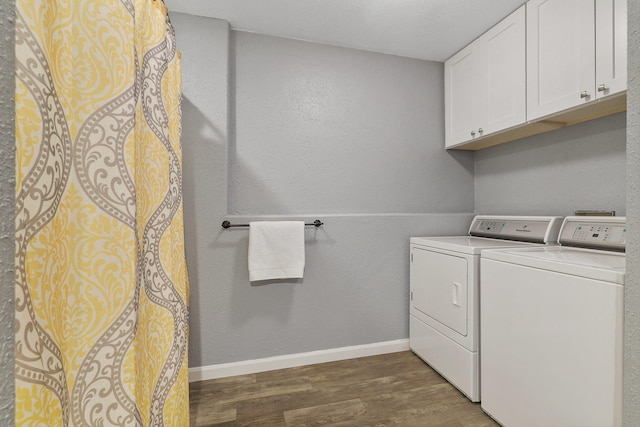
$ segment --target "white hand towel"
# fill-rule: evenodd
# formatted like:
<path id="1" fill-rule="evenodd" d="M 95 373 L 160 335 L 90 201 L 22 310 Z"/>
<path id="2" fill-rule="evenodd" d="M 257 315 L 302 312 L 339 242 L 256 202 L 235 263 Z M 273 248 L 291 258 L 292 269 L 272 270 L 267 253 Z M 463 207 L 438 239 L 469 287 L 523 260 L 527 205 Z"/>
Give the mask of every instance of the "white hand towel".
<path id="1" fill-rule="evenodd" d="M 303 277 L 305 262 L 304 229 L 304 221 L 260 221 L 250 223 L 248 258 L 248 265 L 250 281 L 254 281 L 274 279 L 299 278 Z"/>

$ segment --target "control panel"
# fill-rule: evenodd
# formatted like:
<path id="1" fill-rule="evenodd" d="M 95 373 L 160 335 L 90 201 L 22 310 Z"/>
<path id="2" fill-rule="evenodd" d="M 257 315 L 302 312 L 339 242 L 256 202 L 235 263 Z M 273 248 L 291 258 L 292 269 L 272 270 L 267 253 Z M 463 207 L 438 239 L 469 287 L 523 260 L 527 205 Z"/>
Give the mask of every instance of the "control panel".
<path id="1" fill-rule="evenodd" d="M 505 228 L 506 223 L 502 221 L 481 221 L 478 223 L 477 230 L 478 232 L 493 233 L 500 233 Z"/>
<path id="2" fill-rule="evenodd" d="M 557 237 L 562 221 L 562 217 L 548 217 L 538 216 L 528 217 L 506 216 L 479 216 L 474 217 L 469 232 L 471 236 L 487 237 L 528 242 L 545 243 L 557 243 Z"/>
<path id="3" fill-rule="evenodd" d="M 593 217 L 576 216 L 565 218 L 560 235 L 560 244 L 567 246 L 575 246 L 609 250 L 624 251 L 626 246 L 626 240 L 627 230 L 625 217 Z"/>

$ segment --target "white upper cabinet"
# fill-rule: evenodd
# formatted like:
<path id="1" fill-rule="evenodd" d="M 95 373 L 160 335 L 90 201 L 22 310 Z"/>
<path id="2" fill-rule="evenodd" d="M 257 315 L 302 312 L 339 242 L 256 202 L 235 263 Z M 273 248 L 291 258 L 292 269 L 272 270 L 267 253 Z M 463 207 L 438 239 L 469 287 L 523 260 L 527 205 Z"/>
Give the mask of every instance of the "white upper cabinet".
<path id="1" fill-rule="evenodd" d="M 445 62 L 445 127 L 446 147 L 450 147 L 473 138 L 477 132 L 479 102 L 477 93 L 479 80 L 478 71 L 478 41 L 476 40 Z"/>
<path id="2" fill-rule="evenodd" d="M 530 0 L 527 4 L 527 118 L 531 120 L 585 103 L 595 98 L 595 50 L 594 5 L 593 1 L 579 0 Z"/>
<path id="3" fill-rule="evenodd" d="M 480 88 L 485 92 L 479 95 L 481 102 L 481 121 L 483 125 L 485 135 L 524 123 L 526 119 L 526 74 L 525 35 L 525 7 L 522 6 L 490 30 L 479 39 L 479 49 L 483 67 L 479 72 L 482 76 Z"/>
<path id="4" fill-rule="evenodd" d="M 529 0 L 527 3 L 445 62 L 445 148 L 476 150 L 613 114 L 626 110 L 627 50 L 627 0 Z"/>
<path id="5" fill-rule="evenodd" d="M 514 126 L 524 123 L 526 119 L 525 42 L 525 6 L 517 10 L 472 43 L 445 62 L 445 123 L 447 148 Z"/>
<path id="6" fill-rule="evenodd" d="M 617 0 L 530 0 L 527 4 L 527 118 L 530 121 L 590 102 L 626 89 L 626 2 Z"/>
<path id="7" fill-rule="evenodd" d="M 595 18 L 596 22 L 596 45 L 595 49 L 596 61 L 596 99 L 626 91 L 627 69 L 627 0 L 596 0 Z"/>

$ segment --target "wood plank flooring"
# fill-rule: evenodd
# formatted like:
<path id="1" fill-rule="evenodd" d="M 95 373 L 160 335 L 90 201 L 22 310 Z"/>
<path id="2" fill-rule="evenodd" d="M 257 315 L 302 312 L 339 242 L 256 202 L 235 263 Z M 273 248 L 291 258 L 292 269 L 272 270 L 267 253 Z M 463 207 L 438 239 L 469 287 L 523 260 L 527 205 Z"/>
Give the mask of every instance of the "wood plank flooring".
<path id="1" fill-rule="evenodd" d="M 410 351 L 299 367 L 254 374 L 190 383 L 191 427 L 220 426 L 343 426 L 490 427 L 499 426 L 482 411 L 479 404 L 472 403 L 461 393 Z"/>

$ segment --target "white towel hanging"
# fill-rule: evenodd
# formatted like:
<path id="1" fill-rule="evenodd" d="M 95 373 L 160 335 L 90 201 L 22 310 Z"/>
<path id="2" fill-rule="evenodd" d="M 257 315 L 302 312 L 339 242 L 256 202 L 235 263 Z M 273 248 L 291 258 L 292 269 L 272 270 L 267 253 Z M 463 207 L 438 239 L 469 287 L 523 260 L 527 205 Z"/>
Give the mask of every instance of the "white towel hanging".
<path id="1" fill-rule="evenodd" d="M 249 236 L 248 265 L 250 281 L 277 279 L 302 278 L 305 264 L 304 227 L 304 221 L 258 221 L 249 223 L 250 229 Z"/>

